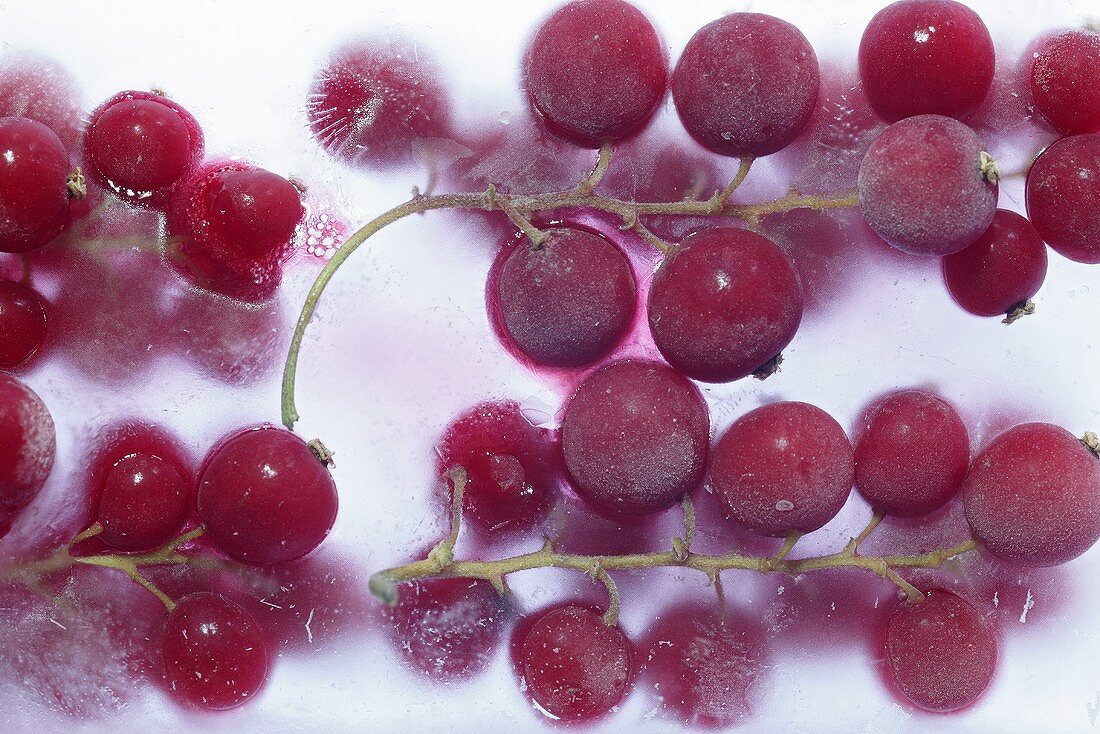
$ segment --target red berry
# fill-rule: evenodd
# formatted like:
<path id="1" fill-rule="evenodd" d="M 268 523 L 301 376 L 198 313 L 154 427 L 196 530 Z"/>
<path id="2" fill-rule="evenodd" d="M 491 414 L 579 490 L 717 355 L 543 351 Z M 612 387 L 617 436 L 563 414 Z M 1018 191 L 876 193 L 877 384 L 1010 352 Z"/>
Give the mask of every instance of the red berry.
<path id="1" fill-rule="evenodd" d="M 327 152 L 342 160 L 362 166 L 385 167 L 409 162 L 428 139 L 447 136 L 450 126 L 450 110 L 438 70 L 428 60 L 422 48 L 409 41 L 390 39 L 384 41 L 360 41 L 338 49 L 314 80 L 307 105 L 308 120 L 314 135 Z"/>
<path id="2" fill-rule="evenodd" d="M 1100 538 L 1100 459 L 1063 428 L 1043 423 L 1030 423 L 1017 426 L 1000 435 L 976 457 L 963 486 L 963 500 L 967 519 L 976 538 L 986 550 L 1003 559 L 1027 566 L 1051 566 L 1069 561 L 1085 552 Z"/>
<path id="3" fill-rule="evenodd" d="M 632 322 L 636 307 L 637 291 L 630 265 L 622 251 L 602 236 L 585 230 L 558 227 L 547 230 L 550 238 L 535 248 L 525 238 L 505 254 L 495 278 L 490 277 L 489 302 L 501 329 L 523 354 L 538 364 L 568 368 L 588 365 L 607 355 L 622 339 Z"/>
<path id="4" fill-rule="evenodd" d="M 100 536 L 104 543 L 121 550 L 138 551 L 157 547 L 171 540 L 184 521 L 190 505 L 189 487 L 177 468 L 167 461 L 153 454 L 133 453 L 118 460 L 109 471 L 99 500 L 97 520 L 104 528 Z"/>
<path id="5" fill-rule="evenodd" d="M 163 205 L 167 193 L 190 174 L 201 159 L 204 143 L 201 129 L 192 115 L 179 105 L 160 94 L 135 91 L 127 91 L 114 96 L 93 112 L 84 137 L 85 158 L 91 172 L 108 188 L 124 199 L 136 203 Z"/>
<path id="6" fill-rule="evenodd" d="M 777 402 L 751 411 L 736 421 L 715 445 L 710 475 L 715 491 L 724 501 L 735 519 L 752 531 L 765 535 L 778 536 L 793 532 L 807 533 L 822 527 L 837 514 L 849 495 L 854 480 L 854 463 L 852 447 L 841 426 L 829 415 L 815 406 L 797 402 Z"/>
<path id="7" fill-rule="evenodd" d="M 720 618 L 716 609 L 696 603 L 685 603 L 663 611 L 645 636 L 645 648 L 649 651 L 639 675 L 652 689 L 653 695 L 664 709 L 688 726 L 715 729 L 736 725 L 750 717 L 762 702 L 769 664 L 763 633 L 758 623 L 746 616 L 728 612 Z"/>
<path id="8" fill-rule="evenodd" d="M 892 394 L 878 401 L 863 415 L 861 429 L 855 448 L 856 485 L 860 492 L 874 508 L 893 516 L 914 517 L 930 513 L 948 502 L 960 489 L 969 465 L 970 443 L 966 428 L 957 412 L 950 404 L 933 394 L 916 389 Z"/>
<path id="9" fill-rule="evenodd" d="M 1100 263 L 1100 134 L 1070 136 L 1059 140 L 1050 146 L 1035 160 L 1028 173 L 1026 185 L 1026 203 L 1028 216 L 1043 240 L 1061 255 L 1077 262 L 1092 264 Z"/>
<path id="10" fill-rule="evenodd" d="M 643 514 L 664 510 L 692 491 L 702 477 L 708 450 L 710 422 L 706 405 L 698 390 L 689 380 L 661 363 L 626 359 L 604 367 L 586 377 L 566 406 L 562 429 L 563 448 L 566 466 L 579 494 L 608 510 L 630 514 Z"/>
<path id="11" fill-rule="evenodd" d="M 269 662 L 266 644 L 262 631 L 251 615 L 238 605 L 222 597 L 208 593 L 195 593 L 181 600 L 169 615 L 163 631 L 162 650 L 166 674 L 166 684 L 173 695 L 186 704 L 208 709 L 228 709 L 241 705 L 257 694 L 268 676 Z"/>
<path id="12" fill-rule="evenodd" d="M 78 146 L 82 128 L 80 95 L 71 73 L 54 60 L 31 53 L 20 52 L 14 55 L 5 56 L 0 63 L 0 117 L 14 117 L 27 118 L 43 124 L 56 134 L 66 149 L 73 150 Z"/>
<path id="13" fill-rule="evenodd" d="M 782 149 L 796 138 L 812 115 L 818 95 L 820 78 L 817 57 L 804 35 L 793 25 L 772 16 L 755 13 L 732 13 L 703 27 L 690 39 L 677 64 L 672 78 L 672 94 L 680 119 L 687 130 L 700 144 L 717 153 L 729 156 L 764 156 Z"/>
<path id="14" fill-rule="evenodd" d="M 34 391 L 10 376 L 0 373 L 0 537 L 6 534 L 20 513 L 38 494 L 52 470 L 55 454 L 55 430 L 52 418 L 46 406 Z"/>
<path id="15" fill-rule="evenodd" d="M 886 242 L 903 251 L 917 255 L 944 255 L 959 251 L 975 242 L 991 224 L 996 210 L 998 187 L 992 174 L 983 172 L 982 144 L 972 130 L 956 120 L 936 115 L 919 115 L 893 124 L 871 145 L 860 166 L 858 188 L 860 209 L 867 222 Z"/>
<path id="16" fill-rule="evenodd" d="M 70 196 L 66 182 L 72 169 L 66 152 L 58 136 L 45 125 L 26 118 L 0 118 L 0 149 L 5 153 L 0 159 L 0 252 L 23 253 L 42 247 L 59 235 L 67 222 Z"/>
<path id="17" fill-rule="evenodd" d="M 292 239 L 303 216 L 303 208 L 298 190 L 287 180 L 265 170 L 244 163 L 231 163 L 207 168 L 185 184 L 168 218 L 169 259 L 176 268 L 199 286 L 245 301 L 261 301 L 270 298 L 281 280 L 283 260 L 289 251 Z"/>
<path id="18" fill-rule="evenodd" d="M 453 578 L 422 580 L 399 586 L 396 606 L 385 610 L 385 616 L 390 625 L 390 640 L 412 669 L 443 684 L 471 677 L 483 671 L 490 665 L 503 633 L 504 615 L 502 599 L 490 583 L 482 580 Z"/>
<path id="19" fill-rule="evenodd" d="M 994 46 L 987 28 L 975 12 L 954 0 L 900 0 L 877 12 L 864 32 L 859 49 L 859 70 L 867 96 L 878 113 L 890 123 L 915 115 L 928 114 L 957 116 L 978 106 L 989 91 L 995 71 Z"/>
<path id="20" fill-rule="evenodd" d="M 291 432 L 272 427 L 242 431 L 216 447 L 207 458 L 200 473 L 197 503 L 198 514 L 214 542 L 231 557 L 248 563 L 267 564 L 296 559 L 312 551 L 324 540 L 335 520 L 337 512 L 337 491 L 329 471 L 304 441 Z"/>
<path id="21" fill-rule="evenodd" d="M 575 0 L 557 10 L 538 28 L 525 59 L 525 87 L 533 106 L 541 114 L 551 130 L 584 146 L 598 147 L 603 143 L 617 141 L 635 134 L 649 121 L 665 94 L 668 80 L 667 51 L 647 17 L 632 5 L 622 0 Z"/>
<path id="22" fill-rule="evenodd" d="M 35 291 L 21 284 L 0 278 L 0 369 L 12 369 L 23 363 L 37 351 L 45 339 L 47 326 L 46 316 L 42 297 Z"/>
<path id="23" fill-rule="evenodd" d="M 1012 211 L 998 209 L 989 228 L 975 243 L 960 251 L 944 257 L 942 263 L 945 282 L 954 300 L 968 312 L 980 316 L 996 316 L 1006 314 L 1035 295 L 1044 281 L 1047 269 L 1047 252 L 1044 243 L 1028 220 Z"/>
<path id="24" fill-rule="evenodd" d="M 448 487 L 452 486 L 448 476 L 451 469 L 460 465 L 467 473 L 467 483 L 464 488 L 463 509 L 469 519 L 480 529 L 494 531 L 509 527 L 527 527 L 543 517 L 549 509 L 560 475 L 560 462 L 557 445 L 551 431 L 534 427 L 522 414 L 518 402 L 484 403 L 457 418 L 449 427 L 438 447 L 439 469 Z"/>
<path id="25" fill-rule="evenodd" d="M 997 660 L 997 641 L 992 625 L 970 604 L 951 592 L 936 589 L 929 591 L 923 602 L 902 604 L 892 613 L 886 635 L 885 658 L 892 680 L 909 701 L 920 708 L 937 712 L 955 711 L 974 703 L 986 689 L 994 674 Z"/>
<path id="26" fill-rule="evenodd" d="M 517 658 L 526 692 L 543 711 L 556 718 L 573 721 L 589 720 L 607 713 L 623 699 L 632 683 L 634 672 L 634 652 L 632 644 L 619 627 L 606 625 L 598 612 L 586 607 L 568 604 L 546 612 L 528 627 L 520 641 Z"/>
<path id="27" fill-rule="evenodd" d="M 1035 50 L 1029 78 L 1030 87 L 1036 110 L 1061 132 L 1068 134 L 1100 132 L 1100 90 L 1094 82 L 1100 75 L 1100 34 L 1089 30 L 1071 30 L 1043 39 Z"/>
<path id="28" fill-rule="evenodd" d="M 673 367 L 690 378 L 712 382 L 728 382 L 748 375 L 777 357 L 794 337 L 802 317 L 803 297 L 798 278 L 789 260 L 769 239 L 746 230 L 731 228 L 702 229 L 685 239 L 682 245 L 671 252 L 653 278 L 648 301 L 649 324 L 656 346 Z"/>

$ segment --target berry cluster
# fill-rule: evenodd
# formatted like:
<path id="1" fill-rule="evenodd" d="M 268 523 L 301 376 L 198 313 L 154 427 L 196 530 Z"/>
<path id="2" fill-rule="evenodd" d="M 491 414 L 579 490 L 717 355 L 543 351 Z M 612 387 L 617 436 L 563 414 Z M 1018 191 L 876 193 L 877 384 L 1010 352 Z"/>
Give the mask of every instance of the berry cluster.
<path id="1" fill-rule="evenodd" d="M 661 713 L 692 726 L 723 727 L 753 716 L 768 687 L 773 649 L 760 621 L 727 600 L 722 574 L 733 569 L 794 577 L 841 568 L 872 572 L 899 591 L 883 615 L 880 651 L 888 687 L 915 708 L 938 712 L 959 711 L 978 701 L 997 671 L 999 633 L 987 607 L 951 581 L 964 555 L 1022 567 L 1049 567 L 1077 558 L 1100 540 L 1100 440 L 1042 422 L 1011 426 L 974 453 L 970 425 L 934 388 L 897 390 L 872 400 L 850 432 L 817 405 L 778 400 L 742 414 L 722 431 L 699 385 L 773 376 L 813 302 L 817 269 L 844 266 L 816 244 L 819 223 L 870 228 L 890 257 L 936 258 L 950 296 L 968 313 L 1012 321 L 1031 313 L 1047 272 L 1047 246 L 1073 262 L 1100 263 L 1100 97 L 1092 81 L 1100 67 L 1100 34 L 1078 29 L 1038 39 L 1017 81 L 1052 140 L 1027 168 L 1025 216 L 998 207 L 1001 171 L 976 120 L 992 88 L 997 62 L 990 34 L 977 14 L 953 0 L 899 0 L 876 14 L 864 32 L 858 55 L 859 93 L 867 97 L 855 164 L 794 185 L 777 200 L 738 202 L 756 159 L 797 150 L 817 130 L 819 99 L 829 83 L 807 38 L 793 25 L 770 15 L 733 12 L 699 29 L 671 65 L 663 40 L 646 15 L 624 0 L 572 0 L 541 21 L 521 62 L 533 125 L 520 135 L 472 136 L 460 131 L 433 63 L 411 42 L 373 38 L 339 47 L 314 79 L 304 111 L 318 149 L 357 169 L 387 171 L 418 162 L 433 172 L 427 190 L 366 224 L 332 253 L 307 295 L 289 347 L 281 394 L 284 429 L 266 425 L 237 431 L 195 461 L 165 429 L 140 420 L 110 430 L 92 449 L 80 531 L 38 556 L 0 569 L 2 581 L 37 592 L 88 567 L 119 571 L 164 604 L 151 676 L 185 706 L 225 710 L 255 697 L 265 683 L 282 629 L 257 618 L 252 584 L 313 553 L 334 526 L 338 504 L 329 450 L 294 434 L 296 366 L 307 327 L 332 276 L 369 237 L 401 218 L 437 209 L 464 210 L 499 247 L 485 284 L 486 315 L 501 343 L 521 364 L 565 386 L 560 414 L 535 426 L 515 399 L 483 402 L 455 417 L 437 442 L 438 505 L 448 511 L 449 533 L 419 558 L 375 573 L 368 581 L 394 649 L 410 667 L 437 681 L 460 681 L 485 670 L 506 637 L 521 690 L 538 710 L 557 720 L 587 721 L 608 715 L 638 688 L 651 692 Z M 303 185 L 241 160 L 205 157 L 204 132 L 193 114 L 161 92 L 123 91 L 98 106 L 82 126 L 64 96 L 23 69 L 0 78 L 0 252 L 19 256 L 24 280 L 0 279 L 0 371 L 20 371 L 40 359 L 104 349 L 93 362 L 115 364 L 109 342 L 88 334 L 183 324 L 169 344 L 194 360 L 219 362 L 230 382 L 238 381 L 253 350 L 270 351 L 279 324 L 261 320 L 309 223 Z M 0 372 L 0 538 L 17 528 L 50 476 L 58 444 L 50 411 L 32 388 Z M 715 589 L 714 601 L 674 601 L 639 635 L 619 627 L 624 572 L 660 567 L 701 571 Z M 606 603 L 578 596 L 530 611 L 509 592 L 510 575 L 543 567 L 581 571 L 606 591 Z M 954 505 L 965 516 L 964 531 L 916 554 L 867 552 L 867 540 L 888 517 L 931 528 Z M 854 489 L 874 514 L 841 551 L 804 554 L 800 539 L 832 522 Z M 698 151 L 673 143 L 647 155 L 635 145 L 667 98 Z M 656 517 L 682 511 L 683 530 L 653 551 Z M 127 302 L 134 321 L 99 316 L 103 292 Z M 574 151 L 595 151 L 595 166 L 577 182 L 570 165 Z M 697 537 L 705 526 L 730 543 L 713 550 Z M 33 86 L 56 99 L 27 104 L 18 90 Z M 144 245 L 126 249 L 101 245 L 136 232 Z M 721 157 L 738 159 L 731 181 L 718 180 Z M 126 211 L 121 225 L 100 216 L 105 209 Z M 458 555 L 460 540 L 474 546 L 469 560 Z M 532 169 L 513 167 L 517 149 Z M 437 184 L 470 192 L 432 193 Z"/>

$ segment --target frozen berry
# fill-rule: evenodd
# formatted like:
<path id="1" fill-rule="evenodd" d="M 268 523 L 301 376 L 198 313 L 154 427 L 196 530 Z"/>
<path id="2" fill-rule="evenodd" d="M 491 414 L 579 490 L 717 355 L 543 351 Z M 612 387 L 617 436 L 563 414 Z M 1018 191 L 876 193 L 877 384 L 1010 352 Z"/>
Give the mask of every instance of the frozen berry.
<path id="1" fill-rule="evenodd" d="M 7 533 L 20 513 L 38 494 L 49 475 L 55 458 L 55 428 L 50 412 L 37 394 L 22 383 L 0 372 L 0 538 Z"/>
<path id="2" fill-rule="evenodd" d="M 701 479 L 708 451 L 710 422 L 707 407 L 698 389 L 686 378 L 661 363 L 627 359 L 602 368 L 587 377 L 566 405 L 562 434 L 565 462 L 578 493 L 605 509 L 628 514 L 645 514 L 665 509 L 693 490 Z"/>
<path id="3" fill-rule="evenodd" d="M 67 222 L 70 197 L 68 181 L 72 168 L 66 151 L 57 135 L 45 125 L 26 118 L 0 118 L 0 149 L 5 152 L 0 161 L 0 252 L 21 253 L 37 249 L 47 244 L 61 233 Z"/>
<path id="4" fill-rule="evenodd" d="M 898 607 L 890 617 L 886 636 L 885 657 L 890 676 L 901 692 L 911 703 L 923 709 L 936 712 L 951 712 L 965 707 L 975 702 L 987 688 L 994 674 L 997 660 L 997 640 L 991 623 L 969 603 L 951 592 L 936 589 L 928 592 L 925 599 L 918 603 L 908 602 Z"/>
<path id="5" fill-rule="evenodd" d="M 636 309 L 637 291 L 630 265 L 622 251 L 602 236 L 585 230 L 558 227 L 547 230 L 548 240 L 534 247 L 525 238 L 508 251 L 490 283 L 489 300 L 502 330 L 521 352 L 537 364 L 569 368 L 587 365 L 608 354 L 620 341 L 631 324 Z"/>
<path id="6" fill-rule="evenodd" d="M 114 96 L 93 112 L 84 137 L 85 158 L 91 172 L 107 187 L 123 198 L 134 203 L 164 204 L 170 189 L 185 179 L 197 165 L 203 153 L 203 136 L 197 121 L 185 109 L 161 94 L 133 91 L 127 91 Z"/>
<path id="7" fill-rule="evenodd" d="M 859 70 L 867 96 L 878 113 L 889 122 L 916 115 L 929 114 L 956 116 L 977 107 L 988 93 L 995 72 L 995 55 L 993 43 L 987 28 L 975 12 L 953 0 L 900 0 L 879 11 L 865 29 L 859 48 Z"/>
<path id="8" fill-rule="evenodd" d="M 291 432 L 273 428 L 259 428 L 238 433 L 216 447 L 207 458 L 201 471 L 197 501 L 198 515 L 217 546 L 234 558 L 248 563 L 267 564 L 296 559 L 312 551 L 324 540 L 335 520 L 337 512 L 337 491 L 329 471 L 304 441 Z"/>
<path id="9" fill-rule="evenodd" d="M 794 337 L 802 317 L 803 297 L 798 278 L 789 260 L 770 240 L 747 230 L 731 228 L 709 228 L 694 233 L 668 255 L 652 280 L 648 301 L 648 319 L 655 344 L 672 366 L 690 378 L 711 382 L 726 382 L 746 376 L 775 359 Z"/>
<path id="10" fill-rule="evenodd" d="M 132 453 L 121 458 L 112 467 L 108 473 L 100 495 L 96 520 L 104 527 L 100 537 L 105 543 L 120 550 L 135 551 L 150 549 L 170 541 L 184 521 L 190 505 L 191 497 L 188 484 L 177 468 L 161 457 L 147 453 Z"/>
<path id="11" fill-rule="evenodd" d="M 856 486 L 874 508 L 893 516 L 911 517 L 927 514 L 941 507 L 958 492 L 966 475 L 970 456 L 970 444 L 967 430 L 956 410 L 940 397 L 925 391 L 909 390 L 892 394 L 878 401 L 864 413 L 855 449 Z"/>
<path id="12" fill-rule="evenodd" d="M 672 78 L 672 94 L 681 121 L 690 134 L 702 145 L 719 154 L 730 156 L 764 156 L 780 150 L 796 138 L 812 115 L 818 95 L 820 78 L 817 57 L 804 35 L 792 24 L 769 15 L 754 13 L 731 13 L 705 26 L 690 39 L 677 64 Z"/>
<path id="13" fill-rule="evenodd" d="M 1026 203 L 1028 216 L 1043 240 L 1058 253 L 1077 262 L 1092 264 L 1100 263 L 1100 133 L 1062 138 L 1051 145 L 1035 160 L 1028 173 L 1026 185 Z"/>
<path id="14" fill-rule="evenodd" d="M 711 470 L 713 486 L 736 520 L 752 531 L 765 535 L 779 536 L 793 532 L 808 533 L 821 527 L 834 517 L 846 501 L 852 487 L 854 476 L 853 449 L 841 426 L 821 408 L 798 402 L 780 402 L 763 406 L 744 415 L 729 428 L 714 448 Z"/>
<path id="15" fill-rule="evenodd" d="M 1017 426 L 1000 435 L 975 458 L 963 488 L 963 500 L 967 519 L 975 537 L 986 550 L 1003 559 L 1027 566 L 1052 566 L 1069 561 L 1085 552 L 1100 538 L 1100 459 L 1063 428 L 1043 423 L 1030 423 Z"/>
<path id="16" fill-rule="evenodd" d="M 975 242 L 992 223 L 996 209 L 998 189 L 996 168 L 972 130 L 954 119 L 935 115 L 919 115 L 893 124 L 874 141 L 861 163 L 858 184 L 859 207 L 868 224 L 884 240 L 902 251 L 917 255 L 944 255 L 959 251 Z"/>
<path id="17" fill-rule="evenodd" d="M 1100 33 L 1090 30 L 1071 30 L 1043 39 L 1035 50 L 1029 78 L 1030 87 L 1036 110 L 1062 133 L 1071 134 L 1100 132 L 1100 91 L 1095 82 L 1100 75 Z"/>
<path id="18" fill-rule="evenodd" d="M 35 354 L 45 339 L 47 327 L 46 314 L 41 296 L 35 291 L 23 285 L 0 278 L 0 370 L 9 370 L 18 366 Z"/>
<path id="19" fill-rule="evenodd" d="M 532 103 L 552 130 L 582 145 L 595 147 L 627 137 L 639 131 L 651 117 L 665 94 L 668 78 L 667 53 L 653 26 L 643 13 L 624 0 L 573 0 L 559 9 L 539 26 L 527 54 L 525 64 L 525 87 Z"/>

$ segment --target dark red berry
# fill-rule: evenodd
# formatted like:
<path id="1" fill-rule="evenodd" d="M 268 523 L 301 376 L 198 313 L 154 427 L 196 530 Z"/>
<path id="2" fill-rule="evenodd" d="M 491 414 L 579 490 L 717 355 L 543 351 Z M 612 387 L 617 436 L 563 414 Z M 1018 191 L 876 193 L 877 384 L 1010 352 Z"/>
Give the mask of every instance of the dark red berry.
<path id="1" fill-rule="evenodd" d="M 0 538 L 7 533 L 20 513 L 38 494 L 52 470 L 55 454 L 55 428 L 50 412 L 37 394 L 17 380 L 0 372 Z"/>
<path id="2" fill-rule="evenodd" d="M 998 188 L 990 159 L 984 156 L 981 142 L 972 130 L 954 119 L 936 115 L 919 115 L 893 124 L 874 141 L 861 163 L 858 183 L 859 207 L 867 223 L 887 242 L 902 251 L 917 255 L 944 255 L 959 251 L 975 242 L 991 224 L 996 210 Z"/>
<path id="3" fill-rule="evenodd" d="M 532 104 L 552 130 L 584 146 L 596 147 L 628 137 L 638 132 L 648 121 L 665 95 L 668 78 L 667 52 L 651 23 L 642 12 L 623 0 L 575 0 L 560 8 L 540 25 L 527 53 L 525 64 L 525 86 Z"/>
<path id="4" fill-rule="evenodd" d="M 637 291 L 630 265 L 622 251 L 602 236 L 585 230 L 559 227 L 547 230 L 549 238 L 537 247 L 524 239 L 508 251 L 490 283 L 489 301 L 503 332 L 523 354 L 537 364 L 569 368 L 587 365 L 607 355 L 621 340 L 632 323 L 636 307 Z"/>
<path id="5" fill-rule="evenodd" d="M 889 122 L 916 115 L 929 114 L 957 116 L 978 106 L 988 93 L 995 72 L 995 55 L 993 43 L 987 28 L 975 12 L 954 0 L 900 0 L 877 12 L 864 32 L 859 49 L 860 75 L 868 97 L 878 113 Z"/>
<path id="6" fill-rule="evenodd" d="M 1077 262 L 1092 264 L 1100 263 L 1100 133 L 1062 138 L 1046 149 L 1033 163 L 1028 174 L 1026 186 L 1026 203 L 1028 216 L 1043 240 L 1058 253 Z"/>
<path id="7" fill-rule="evenodd" d="M 994 674 L 997 660 L 997 641 L 992 624 L 975 608 L 956 594 L 935 588 L 919 603 L 909 602 L 898 607 L 891 616 L 886 635 L 885 657 L 890 676 L 907 700 L 922 709 L 938 712 L 956 711 L 975 702 L 986 689 Z"/>
<path id="8" fill-rule="evenodd" d="M 983 548 L 1003 559 L 1027 566 L 1050 566 L 1064 563 L 1084 553 L 1100 538 L 1100 459 L 1066 430 L 1050 424 L 1030 423 L 1017 426 L 1000 435 L 975 458 L 963 488 L 963 502 L 970 527 Z"/>
<path id="9" fill-rule="evenodd" d="M 197 502 L 198 515 L 217 546 L 234 558 L 248 563 L 267 564 L 296 559 L 309 553 L 322 542 L 334 523 L 337 512 L 337 491 L 329 471 L 304 441 L 291 432 L 273 428 L 259 428 L 238 433 L 215 448 L 206 460 L 200 474 Z"/>
<path id="10" fill-rule="evenodd" d="M 649 324 L 656 346 L 673 367 L 690 378 L 712 382 L 726 382 L 744 377 L 776 358 L 794 337 L 802 317 L 803 297 L 798 278 L 788 258 L 769 240 L 748 230 L 731 228 L 702 229 L 685 239 L 682 245 L 671 252 L 653 278 L 648 299 Z"/>
<path id="11" fill-rule="evenodd" d="M 54 132 L 67 150 L 75 150 L 78 146 L 82 127 L 80 94 L 71 73 L 57 62 L 47 57 L 21 51 L 4 57 L 0 63 L 0 117 L 12 117 L 27 118 L 43 124 Z"/>
<path id="12" fill-rule="evenodd" d="M 698 389 L 688 379 L 661 363 L 627 359 L 602 368 L 587 377 L 566 405 L 562 434 L 565 463 L 577 491 L 587 499 L 608 510 L 630 514 L 645 514 L 665 509 L 693 490 L 701 479 L 708 451 L 710 422 L 707 407 Z"/>
<path id="13" fill-rule="evenodd" d="M 162 651 L 166 675 L 166 685 L 173 696 L 188 705 L 209 709 L 228 709 L 241 705 L 258 693 L 267 678 L 269 661 L 264 634 L 251 615 L 238 605 L 222 597 L 208 593 L 195 593 L 181 600 L 169 615 L 163 631 Z"/>
<path id="14" fill-rule="evenodd" d="M 45 339 L 47 328 L 46 314 L 41 296 L 35 291 L 23 285 L 0 278 L 0 368 L 9 370 L 18 366 L 35 354 Z"/>
<path id="15" fill-rule="evenodd" d="M 67 223 L 70 196 L 67 180 L 72 169 L 67 152 L 56 134 L 43 124 L 28 118 L 0 118 L 0 149 L 5 152 L 0 158 L 0 252 L 23 253 L 42 247 L 59 235 Z"/>
<path id="16" fill-rule="evenodd" d="M 892 394 L 878 401 L 864 413 L 855 449 L 856 485 L 860 492 L 874 508 L 893 516 L 912 517 L 930 513 L 948 502 L 960 489 L 969 465 L 970 445 L 968 433 L 956 410 L 944 400 L 926 391 L 909 390 Z"/>
<path id="17" fill-rule="evenodd" d="M 190 505 L 191 497 L 188 484 L 175 466 L 156 455 L 144 453 L 134 453 L 123 457 L 114 464 L 107 475 L 99 500 L 97 520 L 104 528 L 100 536 L 104 543 L 121 550 L 130 551 L 144 550 L 164 544 L 172 538 L 183 523 Z"/>
<path id="18" fill-rule="evenodd" d="M 769 15 L 754 13 L 731 13 L 703 27 L 690 39 L 677 64 L 672 79 L 672 94 L 680 118 L 686 129 L 700 144 L 717 153 L 729 156 L 764 156 L 778 151 L 794 140 L 810 119 L 818 96 L 820 79 L 817 57 L 804 35 L 792 24 Z"/>
<path id="19" fill-rule="evenodd" d="M 261 301 L 271 297 L 281 280 L 283 260 L 289 251 L 292 239 L 304 214 L 298 190 L 287 180 L 265 170 L 243 163 L 231 163 L 206 168 L 184 185 L 168 217 L 168 254 L 170 261 L 180 272 L 200 286 L 245 301 Z"/>
<path id="20" fill-rule="evenodd" d="M 607 626 L 599 613 L 587 607 L 568 605 L 547 611 L 526 629 L 519 645 L 517 660 L 526 692 L 543 711 L 556 718 L 572 721 L 590 720 L 607 713 L 624 698 L 632 683 L 634 674 L 634 647 L 618 626 Z"/>
<path id="21" fill-rule="evenodd" d="M 1100 90 L 1094 81 L 1100 76 L 1100 34 L 1090 30 L 1071 30 L 1042 39 L 1035 50 L 1029 78 L 1030 88 L 1036 110 L 1062 133 L 1071 134 L 1100 132 Z"/>
<path id="22" fill-rule="evenodd" d="M 93 112 L 84 139 L 85 158 L 92 173 L 108 188 L 124 199 L 136 203 L 163 205 L 170 190 L 188 176 L 198 164 L 203 152 L 203 136 L 196 120 L 183 108 L 162 95 L 129 90 L 114 96 Z"/>
<path id="23" fill-rule="evenodd" d="M 944 257 L 942 263 L 945 282 L 954 300 L 968 312 L 980 316 L 1000 316 L 1006 314 L 1035 295 L 1044 281 L 1047 269 L 1047 256 L 1046 247 L 1030 221 L 1010 210 L 998 209 L 991 225 L 977 241 L 963 250 Z"/>
<path id="24" fill-rule="evenodd" d="M 798 402 L 778 402 L 756 409 L 739 418 L 727 431 L 714 447 L 711 472 L 713 486 L 736 520 L 752 531 L 765 535 L 779 536 L 794 532 L 807 533 L 822 527 L 837 514 L 849 495 L 854 480 L 854 463 L 852 447 L 841 426 L 821 408 Z"/>
<path id="25" fill-rule="evenodd" d="M 549 509 L 561 474 L 559 451 L 553 432 L 533 426 L 522 414 L 519 404 L 513 401 L 480 404 L 459 417 L 450 425 L 437 448 L 439 457 L 438 467 L 448 489 L 453 487 L 450 470 L 461 466 L 468 474 L 463 497 L 464 511 L 473 524 L 484 530 L 496 531 L 508 527 L 527 527 L 544 516 Z"/>
<path id="26" fill-rule="evenodd" d="M 307 105 L 309 124 L 318 142 L 332 155 L 348 162 L 369 167 L 385 167 L 408 162 L 419 156 L 430 139 L 447 136 L 450 128 L 450 110 L 439 71 L 429 60 L 423 49 L 412 42 L 392 38 L 384 41 L 362 41 L 349 44 L 336 51 L 314 81 Z"/>
<path id="27" fill-rule="evenodd" d="M 720 616 L 717 607 L 696 603 L 684 603 L 664 610 L 646 634 L 644 643 L 647 654 L 639 674 L 663 710 L 688 726 L 715 729 L 732 726 L 748 719 L 762 702 L 770 663 L 760 624 L 746 615 L 728 611 Z"/>
<path id="28" fill-rule="evenodd" d="M 490 583 L 482 580 L 454 578 L 422 580 L 399 586 L 396 606 L 384 610 L 385 617 L 391 626 L 389 630 L 391 642 L 411 668 L 442 684 L 471 677 L 485 670 L 491 662 L 503 633 L 505 618 L 502 599 Z"/>

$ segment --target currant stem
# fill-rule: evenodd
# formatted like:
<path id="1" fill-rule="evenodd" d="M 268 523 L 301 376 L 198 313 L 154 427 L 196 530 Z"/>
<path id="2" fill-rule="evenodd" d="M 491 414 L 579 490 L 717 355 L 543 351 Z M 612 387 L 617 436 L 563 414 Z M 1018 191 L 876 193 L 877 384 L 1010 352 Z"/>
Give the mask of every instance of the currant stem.
<path id="1" fill-rule="evenodd" d="M 740 159 L 739 168 L 737 173 L 723 191 L 715 193 L 710 202 L 712 206 L 713 213 L 717 213 L 721 212 L 727 201 L 736 190 L 745 180 L 755 159 L 751 156 Z"/>
<path id="2" fill-rule="evenodd" d="M 578 192 L 587 195 L 591 195 L 604 176 L 609 166 L 613 150 L 612 144 L 608 142 L 603 144 L 599 149 L 597 161 L 593 169 L 580 183 L 578 187 Z"/>
<path id="3" fill-rule="evenodd" d="M 533 249 L 540 249 L 550 237 L 548 233 L 537 228 L 505 198 L 498 199 L 501 207 L 510 220 L 528 239 L 531 243 Z"/>

